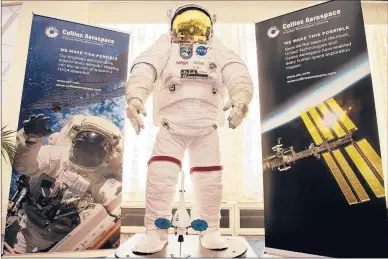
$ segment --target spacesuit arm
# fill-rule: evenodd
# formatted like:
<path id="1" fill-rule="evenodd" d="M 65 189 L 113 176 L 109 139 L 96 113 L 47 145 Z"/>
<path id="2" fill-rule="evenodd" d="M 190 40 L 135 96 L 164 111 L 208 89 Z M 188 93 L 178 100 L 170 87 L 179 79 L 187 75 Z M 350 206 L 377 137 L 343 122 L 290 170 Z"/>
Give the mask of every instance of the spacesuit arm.
<path id="1" fill-rule="evenodd" d="M 140 63 L 135 65 L 132 69 L 131 75 L 128 82 L 127 91 L 127 102 L 129 103 L 132 99 L 136 98 L 140 100 L 144 104 L 151 93 L 154 89 L 154 83 L 156 79 L 156 74 L 155 70 L 151 64 L 145 63 Z"/>
<path id="2" fill-rule="evenodd" d="M 242 103 L 248 105 L 251 101 L 253 97 L 253 86 L 252 81 L 246 66 L 239 63 L 230 63 L 223 68 L 222 75 L 223 81 L 228 90 L 229 98 L 233 100 L 235 104 Z"/>
<path id="3" fill-rule="evenodd" d="M 131 71 L 131 75 L 128 82 L 127 89 L 127 102 L 134 98 L 137 98 L 144 104 L 154 88 L 154 83 L 161 74 L 167 63 L 171 49 L 171 38 L 169 34 L 163 34 L 157 41 L 138 56 L 134 61 L 132 65 Z"/>
<path id="4" fill-rule="evenodd" d="M 24 131 L 24 129 L 18 130 L 17 136 L 16 151 L 14 159 L 14 167 L 19 173 L 27 175 L 31 177 L 38 177 L 43 173 L 51 175 L 57 171 L 55 170 L 59 167 L 61 151 L 52 146 L 42 146 L 43 142 L 43 138 L 30 134 L 27 136 Z"/>
<path id="5" fill-rule="evenodd" d="M 223 83 L 227 87 L 230 100 L 233 100 L 234 104 L 243 104 L 247 105 L 251 102 L 253 95 L 253 85 L 252 80 L 246 65 L 244 61 L 237 55 L 231 50 L 225 46 L 216 38 L 214 40 L 214 49 L 216 57 L 217 62 L 219 66 L 222 76 Z"/>

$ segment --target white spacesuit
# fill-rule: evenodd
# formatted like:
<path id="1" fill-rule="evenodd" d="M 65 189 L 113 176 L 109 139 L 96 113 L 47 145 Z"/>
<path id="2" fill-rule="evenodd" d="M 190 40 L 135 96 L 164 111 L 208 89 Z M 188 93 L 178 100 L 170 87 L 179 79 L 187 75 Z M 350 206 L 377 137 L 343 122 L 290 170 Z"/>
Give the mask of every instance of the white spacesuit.
<path id="1" fill-rule="evenodd" d="M 228 247 L 219 230 L 221 201 L 222 197 L 222 167 L 221 163 L 219 137 L 217 128 L 223 117 L 222 107 L 224 111 L 232 108 L 228 119 L 230 128 L 236 128 L 247 114 L 248 106 L 252 99 L 253 91 L 252 81 L 245 63 L 213 35 L 213 25 L 216 17 L 198 5 L 186 5 L 168 12 L 171 23 L 170 33 L 164 35 L 154 44 L 144 51 L 133 63 L 127 89 L 127 115 L 138 135 L 144 126 L 141 114 L 147 116 L 143 105 L 153 91 L 155 125 L 162 126 L 158 132 L 149 164 L 146 187 L 146 213 L 145 217 L 146 235 L 135 245 L 134 252 L 151 253 L 160 251 L 167 244 L 167 230 L 156 229 L 154 222 L 157 218 L 171 218 L 171 206 L 185 150 L 188 150 L 195 198 L 195 209 L 198 217 L 208 223 L 208 229 L 200 233 L 200 241 L 203 247 L 210 249 L 223 249 Z M 230 100 L 224 105 L 226 89 Z"/>
<path id="2" fill-rule="evenodd" d="M 42 188 L 42 182 L 46 178 L 55 179 L 55 187 L 51 186 L 48 190 L 56 189 L 60 186 L 65 185 L 66 189 L 60 197 L 61 205 L 74 199 L 74 197 L 85 197 L 89 195 L 93 201 L 93 206 L 82 211 L 79 216 L 81 222 L 93 214 L 93 210 L 99 206 L 104 206 L 107 211 L 111 212 L 109 207 L 110 201 L 121 195 L 121 185 L 123 137 L 119 129 L 112 123 L 100 117 L 92 116 L 75 115 L 59 132 L 53 133 L 47 128 L 47 124 L 50 119 L 42 115 L 32 116 L 24 122 L 24 126 L 17 134 L 17 150 L 14 160 L 14 168 L 20 173 L 30 177 L 30 197 L 34 197 Z M 18 231 L 13 238 L 9 237 L 6 241 L 16 253 L 26 253 L 45 250 L 66 236 L 71 230 L 71 224 L 66 216 L 60 220 L 49 221 L 42 216 L 42 204 L 36 204 L 29 199 L 23 206 L 19 213 Z M 43 146 L 44 137 L 49 135 L 48 144 Z"/>

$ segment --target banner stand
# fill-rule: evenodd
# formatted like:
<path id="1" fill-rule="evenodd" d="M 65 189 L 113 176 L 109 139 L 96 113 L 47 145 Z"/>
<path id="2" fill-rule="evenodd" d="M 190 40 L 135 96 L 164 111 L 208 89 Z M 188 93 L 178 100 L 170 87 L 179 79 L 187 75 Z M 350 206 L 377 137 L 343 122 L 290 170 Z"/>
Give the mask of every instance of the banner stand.
<path id="1" fill-rule="evenodd" d="M 256 23 L 256 38 L 260 100 L 261 136 L 262 144 L 265 227 L 265 253 L 283 257 L 387 257 L 388 229 L 383 167 L 382 163 L 376 110 L 361 2 L 357 1 L 329 1 Z"/>
<path id="2" fill-rule="evenodd" d="M 67 253 L 85 251 L 85 255 L 93 253 L 106 253 L 120 244 L 122 164 L 124 145 L 125 91 L 128 69 L 129 34 L 112 30 L 35 14 L 32 11 L 32 22 L 17 134 L 18 140 L 15 147 L 16 152 L 13 164 L 7 213 L 3 253 L 7 256 L 32 255 L 53 257 L 53 253 Z"/>

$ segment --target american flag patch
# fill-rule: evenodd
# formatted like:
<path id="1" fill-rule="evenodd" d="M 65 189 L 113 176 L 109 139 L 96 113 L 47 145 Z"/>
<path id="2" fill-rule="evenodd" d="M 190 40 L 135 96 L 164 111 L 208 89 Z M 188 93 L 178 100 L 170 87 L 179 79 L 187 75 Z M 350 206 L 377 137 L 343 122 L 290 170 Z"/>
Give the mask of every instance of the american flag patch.
<path id="1" fill-rule="evenodd" d="M 111 186 L 113 186 L 119 183 L 115 178 L 110 178 L 108 179 L 107 180 L 108 184 Z"/>

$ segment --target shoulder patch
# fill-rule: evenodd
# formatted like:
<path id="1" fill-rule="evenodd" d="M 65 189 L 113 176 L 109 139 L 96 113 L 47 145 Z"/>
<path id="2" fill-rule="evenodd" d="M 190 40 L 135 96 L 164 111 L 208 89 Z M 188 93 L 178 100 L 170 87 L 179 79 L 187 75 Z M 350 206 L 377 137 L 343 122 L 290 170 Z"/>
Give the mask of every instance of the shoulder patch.
<path id="1" fill-rule="evenodd" d="M 180 56 L 184 59 L 190 59 L 192 57 L 193 53 L 193 46 L 191 45 L 182 44 L 181 46 L 180 44 Z"/>

